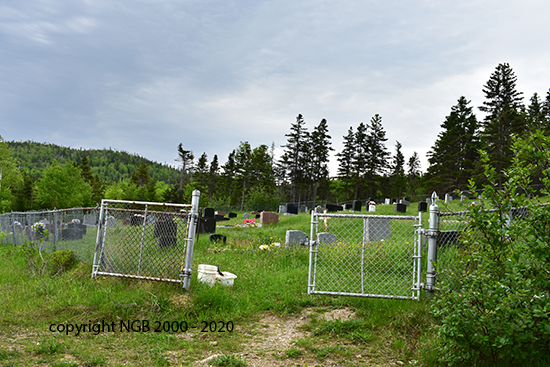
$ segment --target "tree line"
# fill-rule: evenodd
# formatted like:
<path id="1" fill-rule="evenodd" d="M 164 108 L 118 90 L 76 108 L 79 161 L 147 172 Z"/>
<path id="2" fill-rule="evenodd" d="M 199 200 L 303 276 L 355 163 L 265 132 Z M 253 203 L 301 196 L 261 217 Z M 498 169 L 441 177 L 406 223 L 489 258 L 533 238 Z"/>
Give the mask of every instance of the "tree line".
<path id="1" fill-rule="evenodd" d="M 550 90 L 544 100 L 535 92 L 525 107 L 522 93 L 516 90 L 517 77 L 508 63 L 498 65 L 483 88 L 486 100 L 477 108 L 486 115 L 481 120 L 476 117 L 471 101 L 461 95 L 441 125 L 441 130 L 428 154 L 429 166 L 424 174 L 420 169 L 420 157 L 415 151 L 408 159 L 403 155 L 401 142 L 396 141 L 392 152 L 388 147 L 382 116 L 374 114 L 369 122 L 350 127 L 343 138 L 343 148 L 335 153 L 338 163 L 337 175 L 330 177 L 328 166 L 333 147 L 327 120 L 323 119 L 310 130 L 301 114 L 291 123 L 282 155 L 276 160 L 274 144 L 252 147 L 248 141 L 240 142 L 221 165 L 217 154 L 210 158 L 205 151 L 198 157 L 180 143 L 176 149 L 177 168 L 149 161 L 136 155 L 108 150 L 81 150 L 28 142 L 0 142 L 0 211 L 37 209 L 96 205 L 102 198 L 174 202 L 189 202 L 193 189 L 201 190 L 201 205 L 253 207 L 273 210 L 281 202 L 335 202 L 413 196 L 434 191 L 447 192 L 467 189 L 469 179 L 484 185 L 483 169 L 480 164 L 480 149 L 486 151 L 500 181 L 504 183 L 503 171 L 511 166 L 511 136 L 522 136 L 539 130 L 550 135 Z M 539 178 L 534 175 L 535 184 Z"/>

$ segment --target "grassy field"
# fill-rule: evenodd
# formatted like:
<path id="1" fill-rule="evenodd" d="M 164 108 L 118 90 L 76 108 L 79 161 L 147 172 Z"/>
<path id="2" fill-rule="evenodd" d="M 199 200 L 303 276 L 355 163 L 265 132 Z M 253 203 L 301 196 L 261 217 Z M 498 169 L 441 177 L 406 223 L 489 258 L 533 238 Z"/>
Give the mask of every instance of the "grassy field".
<path id="1" fill-rule="evenodd" d="M 207 235 L 200 235 L 195 246 L 191 287 L 189 292 L 184 292 L 179 284 L 161 283 L 109 277 L 91 278 L 91 265 L 79 262 L 73 268 L 58 276 L 31 274 L 22 246 L 0 245 L 0 296 L 2 300 L 0 323 L 0 365 L 9 366 L 180 366 L 204 365 L 233 366 L 323 366 L 420 365 L 430 364 L 429 347 L 433 339 L 433 326 L 427 301 L 394 300 L 308 295 L 307 288 L 309 255 L 306 247 L 284 248 L 286 230 L 297 229 L 309 233 L 310 215 L 301 214 L 297 216 L 281 216 L 279 224 L 245 228 L 218 228 L 216 232 L 227 236 L 227 244 L 210 244 Z M 215 286 L 211 288 L 198 282 L 196 277 L 198 264 L 213 264 L 238 276 L 233 287 Z M 393 214 L 393 206 L 378 206 L 376 214 Z M 412 204 L 407 215 L 416 215 L 416 204 Z M 243 223 L 241 218 L 224 224 Z M 268 245 L 270 250 L 259 250 L 260 245 Z M 210 361 L 197 363 L 213 356 Z"/>

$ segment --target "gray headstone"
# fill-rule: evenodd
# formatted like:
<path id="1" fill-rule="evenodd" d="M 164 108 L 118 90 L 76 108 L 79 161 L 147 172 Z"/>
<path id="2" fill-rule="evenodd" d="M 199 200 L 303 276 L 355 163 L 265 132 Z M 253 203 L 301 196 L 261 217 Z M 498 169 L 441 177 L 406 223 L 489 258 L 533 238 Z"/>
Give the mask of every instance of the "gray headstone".
<path id="1" fill-rule="evenodd" d="M 391 237 L 391 219 L 387 218 L 366 217 L 366 223 L 365 240 L 369 242 L 373 242 Z"/>
<path id="2" fill-rule="evenodd" d="M 249 213 L 245 212 L 243 215 L 243 219 L 249 219 L 250 217 Z"/>
<path id="3" fill-rule="evenodd" d="M 430 198 L 426 198 L 426 203 L 429 205 L 431 205 L 431 199 Z"/>
<path id="4" fill-rule="evenodd" d="M 452 198 L 449 194 L 445 194 L 445 203 L 448 204 L 452 199 Z"/>
<path id="5" fill-rule="evenodd" d="M 307 245 L 308 243 L 308 238 L 307 234 L 301 231 L 297 230 L 287 230 L 286 233 L 286 238 L 285 242 L 286 246 L 290 246 L 290 247 L 298 245 Z"/>
<path id="6" fill-rule="evenodd" d="M 324 211 L 324 209 L 320 206 L 316 206 L 315 208 L 315 212 L 318 213 L 323 213 Z"/>
<path id="7" fill-rule="evenodd" d="M 83 224 L 87 226 L 95 226 L 96 224 L 96 215 L 90 214 L 85 214 L 84 217 Z"/>
<path id="8" fill-rule="evenodd" d="M 337 242 L 337 236 L 331 233 L 326 232 L 322 232 L 317 234 L 317 243 L 320 244 L 333 244 Z"/>
<path id="9" fill-rule="evenodd" d="M 279 205 L 279 211 L 277 211 L 281 214 L 285 214 L 286 212 L 286 205 Z"/>
<path id="10" fill-rule="evenodd" d="M 465 195 L 461 195 L 461 198 L 460 199 L 462 203 L 464 203 L 466 198 L 466 196 Z"/>

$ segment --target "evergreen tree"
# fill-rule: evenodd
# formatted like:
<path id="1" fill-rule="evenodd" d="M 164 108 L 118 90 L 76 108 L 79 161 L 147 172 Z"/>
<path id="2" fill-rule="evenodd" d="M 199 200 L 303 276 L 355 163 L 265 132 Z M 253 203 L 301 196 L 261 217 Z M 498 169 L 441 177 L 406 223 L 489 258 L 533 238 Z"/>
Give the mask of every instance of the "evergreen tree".
<path id="1" fill-rule="evenodd" d="M 367 133 L 369 128 L 362 121 L 358 126 L 354 138 L 355 150 L 355 154 L 353 158 L 353 180 L 355 187 L 354 200 L 358 199 L 360 184 L 361 182 L 365 183 L 363 179 L 366 177 L 368 160 L 371 153 L 371 148 Z"/>
<path id="2" fill-rule="evenodd" d="M 236 152 L 234 149 L 228 156 L 226 163 L 222 166 L 223 172 L 220 178 L 220 186 L 224 188 L 224 192 L 229 201 L 230 205 L 236 203 L 232 201 L 234 189 L 233 190 L 234 183 L 233 183 L 237 168 L 236 169 L 235 156 Z"/>
<path id="3" fill-rule="evenodd" d="M 301 188 L 305 175 L 304 168 L 308 165 L 307 149 L 308 134 L 303 117 L 300 113 L 296 118 L 296 120 L 291 126 L 291 132 L 284 135 L 288 138 L 286 144 L 282 146 L 285 150 L 279 161 L 279 165 L 284 178 L 283 179 L 290 184 L 290 198 L 293 202 L 297 201 L 297 197 L 301 194 Z"/>
<path id="4" fill-rule="evenodd" d="M 497 182 L 502 182 L 504 178 L 502 171 L 510 166 L 511 160 L 511 136 L 514 134 L 520 134 L 524 131 L 526 123 L 521 112 L 523 108 L 522 101 L 522 93 L 516 90 L 516 84 L 517 78 L 508 63 L 498 65 L 483 89 L 486 100 L 479 109 L 487 114 L 482 123 L 482 140 L 484 143 L 483 149 L 487 152 L 497 174 Z"/>
<path id="5" fill-rule="evenodd" d="M 206 193 L 208 189 L 210 176 L 210 172 L 208 164 L 208 158 L 206 153 L 204 152 L 197 161 L 194 172 L 194 179 L 195 187 L 202 193 Z"/>
<path id="6" fill-rule="evenodd" d="M 219 179 L 219 167 L 218 156 L 214 155 L 212 162 L 210 163 L 209 174 L 208 189 L 208 193 L 209 203 L 213 202 L 212 201 L 213 196 L 217 186 L 217 183 Z"/>
<path id="7" fill-rule="evenodd" d="M 330 151 L 334 150 L 331 146 L 331 137 L 328 133 L 328 124 L 326 119 L 322 119 L 320 123 L 314 128 L 309 137 L 309 148 L 310 170 L 309 175 L 313 183 L 313 187 L 312 198 L 315 204 L 317 197 L 317 193 L 320 182 L 329 180 L 329 171 L 328 167 Z"/>
<path id="8" fill-rule="evenodd" d="M 348 192 L 349 188 L 353 185 L 354 169 L 354 159 L 356 155 L 355 135 L 353 131 L 353 127 L 350 127 L 347 135 L 343 137 L 344 141 L 344 146 L 341 152 L 336 154 L 339 163 L 338 168 L 338 177 L 343 184 L 344 188 L 344 201 L 347 201 L 348 197 Z"/>
<path id="9" fill-rule="evenodd" d="M 131 182 L 133 183 L 138 187 L 146 186 L 149 184 L 150 178 L 148 171 L 147 165 L 143 162 L 133 174 L 132 173 Z"/>
<path id="10" fill-rule="evenodd" d="M 241 143 L 235 152 L 235 182 L 240 192 L 240 204 L 242 209 L 245 203 L 246 193 L 250 186 L 250 182 L 252 174 L 252 168 L 250 163 L 252 152 L 250 144 L 247 142 L 241 142 Z"/>
<path id="11" fill-rule="evenodd" d="M 405 158 L 401 151 L 402 145 L 399 141 L 396 141 L 396 152 L 393 158 L 392 167 L 391 165 L 392 171 L 390 176 L 391 188 L 391 193 L 392 197 L 401 197 L 406 192 L 407 186 L 407 178 L 406 180 L 404 165 L 405 167 Z"/>
<path id="12" fill-rule="evenodd" d="M 388 163 L 389 153 L 384 143 L 388 140 L 382 125 L 382 117 L 376 114 L 371 119 L 368 128 L 367 142 L 368 152 L 366 163 L 366 171 L 365 178 L 369 189 L 368 196 L 381 195 L 380 188 L 379 177 L 385 174 L 388 167 Z"/>
<path id="13" fill-rule="evenodd" d="M 457 189 L 465 189 L 468 184 L 468 180 L 473 176 L 474 170 L 479 159 L 478 150 L 480 146 L 480 142 L 478 136 L 478 123 L 472 109 L 469 105 L 470 101 L 462 96 L 458 100 L 458 104 L 451 108 L 451 113 L 446 118 L 441 127 L 443 129 L 439 134 L 437 139 L 428 154 L 430 165 L 427 172 L 427 182 L 432 190 L 448 192 Z"/>
<path id="14" fill-rule="evenodd" d="M 418 194 L 418 190 L 419 182 L 421 176 L 420 165 L 420 160 L 417 152 L 413 152 L 413 155 L 409 158 L 408 165 L 408 173 L 407 171 L 408 180 L 409 196 L 414 196 Z"/>

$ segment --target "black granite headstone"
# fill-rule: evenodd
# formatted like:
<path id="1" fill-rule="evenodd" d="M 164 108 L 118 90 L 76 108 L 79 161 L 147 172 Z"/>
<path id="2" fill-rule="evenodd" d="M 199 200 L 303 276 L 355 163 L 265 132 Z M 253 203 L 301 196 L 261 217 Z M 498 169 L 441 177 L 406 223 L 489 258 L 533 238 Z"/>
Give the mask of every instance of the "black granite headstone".
<path id="1" fill-rule="evenodd" d="M 295 204 L 293 204 L 287 203 L 286 208 L 286 212 L 290 214 L 298 214 L 298 206 Z"/>
<path id="2" fill-rule="evenodd" d="M 204 217 L 207 218 L 215 218 L 215 212 L 214 208 L 206 207 L 208 208 L 204 208 Z"/>
<path id="3" fill-rule="evenodd" d="M 395 212 L 402 213 L 406 213 L 406 210 L 407 208 L 405 204 L 397 203 L 395 205 Z"/>
<path id="4" fill-rule="evenodd" d="M 356 211 L 361 211 L 362 203 L 360 200 L 355 200 L 353 203 L 353 210 Z"/>
<path id="5" fill-rule="evenodd" d="M 427 210 L 428 206 L 426 202 L 419 201 L 418 204 L 418 212 L 427 212 Z"/>

